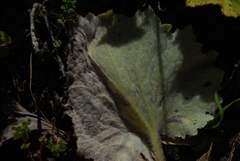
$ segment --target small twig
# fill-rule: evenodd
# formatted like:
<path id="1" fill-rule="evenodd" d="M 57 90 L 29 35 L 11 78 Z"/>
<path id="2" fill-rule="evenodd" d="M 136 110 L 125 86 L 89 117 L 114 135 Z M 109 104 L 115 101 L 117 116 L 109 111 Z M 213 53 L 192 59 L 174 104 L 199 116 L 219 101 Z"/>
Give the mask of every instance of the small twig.
<path id="1" fill-rule="evenodd" d="M 55 38 L 54 38 L 52 30 L 47 17 L 45 13 L 43 16 L 47 27 L 49 33 L 54 47 L 58 47 L 57 46 L 55 42 Z"/>
<path id="2" fill-rule="evenodd" d="M 41 9 L 44 5 L 48 0 L 44 0 L 40 7 Z"/>
<path id="3" fill-rule="evenodd" d="M 229 79 L 231 79 L 229 80 L 233 79 L 233 76 L 235 72 L 239 67 L 240 63 L 240 59 L 237 64 L 234 64 L 234 68 Z"/>
<path id="4" fill-rule="evenodd" d="M 155 160 L 153 161 L 158 161 L 158 160 L 154 154 L 155 153 L 151 152 L 152 158 Z"/>
<path id="5" fill-rule="evenodd" d="M 29 84 L 29 88 L 32 98 L 34 102 L 35 104 L 36 102 L 36 100 L 33 94 L 32 89 L 32 53 L 30 53 L 30 77 Z"/>
<path id="6" fill-rule="evenodd" d="M 234 139 L 233 139 L 231 151 L 230 153 L 227 161 L 232 161 L 232 157 L 233 159 L 234 152 L 236 148 L 239 144 L 240 133 L 236 134 L 238 135 L 235 135 Z"/>
<path id="7" fill-rule="evenodd" d="M 56 48 L 58 47 L 56 43 L 56 39 L 54 38 L 51 26 L 49 23 L 48 19 L 46 14 L 43 14 L 44 19 L 49 33 L 52 41 L 53 46 Z M 59 55 L 57 53 L 55 58 L 56 60 L 59 64 L 60 71 L 61 71 L 64 77 L 66 77 L 66 75 L 64 69 L 64 65 Z"/>
<path id="8" fill-rule="evenodd" d="M 38 150 L 36 151 L 37 155 L 39 161 L 43 161 L 41 151 Z M 42 144 L 42 143 L 41 142 L 41 144 Z"/>
<path id="9" fill-rule="evenodd" d="M 46 116 L 42 111 L 43 110 L 39 110 L 39 111 L 44 118 L 45 119 L 49 122 L 50 122 L 48 118 Z"/>
<path id="10" fill-rule="evenodd" d="M 29 149 L 29 147 L 26 147 L 25 149 L 27 152 L 27 154 L 30 160 L 33 161 L 34 161 L 33 157 Z M 25 140 L 23 140 L 25 145 L 27 145 L 27 141 Z"/>
<path id="11" fill-rule="evenodd" d="M 57 61 L 59 65 L 59 69 L 62 73 L 63 77 L 66 77 L 66 74 L 64 68 L 65 68 L 61 58 L 58 54 L 56 54 L 55 59 Z"/>

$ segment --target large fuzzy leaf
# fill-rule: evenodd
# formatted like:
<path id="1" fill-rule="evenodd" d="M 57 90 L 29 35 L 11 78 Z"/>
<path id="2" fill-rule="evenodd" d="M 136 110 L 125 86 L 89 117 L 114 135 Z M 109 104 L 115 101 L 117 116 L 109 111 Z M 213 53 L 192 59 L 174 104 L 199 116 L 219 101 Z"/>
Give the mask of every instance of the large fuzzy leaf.
<path id="1" fill-rule="evenodd" d="M 81 157 L 90 158 L 95 161 L 152 161 L 150 145 L 147 143 L 146 138 L 142 138 L 137 134 L 130 131 L 119 115 L 116 105 L 111 96 L 94 69 L 88 55 L 87 45 L 88 43 L 98 30 L 98 17 L 91 15 L 84 17 L 79 17 L 79 25 L 70 25 L 69 32 L 70 41 L 67 47 L 66 54 L 68 57 L 67 63 L 68 67 L 67 78 L 68 76 L 68 90 L 69 98 L 68 102 L 71 106 L 67 113 L 71 117 L 77 141 L 76 140 L 77 149 L 76 155 Z M 165 156 L 161 155 L 160 159 L 163 160 Z"/>
<path id="2" fill-rule="evenodd" d="M 218 5 L 220 6 L 222 11 L 224 15 L 233 17 L 237 18 L 236 17 L 240 16 L 240 4 L 239 0 L 186 0 L 186 5 L 190 7 L 195 7 L 199 6 L 212 4 L 214 5 Z"/>
<path id="3" fill-rule="evenodd" d="M 134 18 L 129 18 L 122 16 L 115 16 L 111 21 L 99 18 L 102 23 L 96 30 L 95 39 L 92 40 L 89 46 L 89 54 L 92 59 L 99 67 L 113 86 L 111 86 L 113 91 L 120 93 L 129 104 L 122 104 L 120 108 L 121 115 L 125 118 L 141 131 L 148 134 L 152 143 L 155 153 L 158 153 L 159 135 L 158 131 L 170 137 L 180 137 L 184 138 L 187 135 L 196 135 L 198 128 L 204 127 L 209 120 L 213 119 L 212 115 L 216 108 L 214 100 L 214 93 L 218 88 L 222 76 L 222 72 L 214 67 L 212 64 L 216 54 L 203 55 L 200 51 L 201 45 L 195 42 L 195 37 L 192 33 L 191 27 L 188 27 L 182 31 L 177 31 L 173 34 L 168 32 L 169 26 L 160 24 L 159 19 L 155 17 L 152 11 L 148 10 L 143 13 L 139 11 Z"/>

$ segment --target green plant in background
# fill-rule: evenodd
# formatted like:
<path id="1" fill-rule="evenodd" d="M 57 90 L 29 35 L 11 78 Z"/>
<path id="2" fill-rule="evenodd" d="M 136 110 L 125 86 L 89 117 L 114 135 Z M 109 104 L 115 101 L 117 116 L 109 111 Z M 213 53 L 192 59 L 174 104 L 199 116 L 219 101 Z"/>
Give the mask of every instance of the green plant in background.
<path id="1" fill-rule="evenodd" d="M 29 138 L 29 133 L 31 132 L 29 127 L 28 127 L 31 123 L 31 121 L 25 120 L 23 121 L 21 126 L 13 126 L 13 130 L 12 131 L 14 134 L 14 140 L 17 140 L 22 138 L 23 142 L 23 143 L 20 147 L 20 149 L 25 149 L 27 151 L 28 157 L 29 157 L 31 161 L 35 161 L 34 160 L 29 149 L 30 145 L 31 144 L 27 142 Z"/>
<path id="2" fill-rule="evenodd" d="M 76 16 L 77 14 L 77 13 L 74 8 L 76 8 L 75 3 L 76 5 L 76 0 L 62 0 L 64 4 L 61 6 L 61 8 L 64 12 L 65 13 L 69 14 L 73 16 Z"/>
<path id="3" fill-rule="evenodd" d="M 240 98 L 237 99 L 227 105 L 223 107 L 221 105 L 221 99 L 218 95 L 216 91 L 215 96 L 215 101 L 217 106 L 219 110 L 217 114 L 216 115 L 215 113 L 214 120 L 210 121 L 209 125 L 210 123 L 210 125 L 214 122 L 219 119 L 218 123 L 216 125 L 212 126 L 211 127 L 211 128 L 215 128 L 219 126 L 222 122 L 223 121 L 224 113 L 230 106 L 236 102 L 240 101 Z"/>
<path id="4" fill-rule="evenodd" d="M 44 135 L 39 138 L 39 141 L 43 144 L 41 145 L 46 144 L 46 148 L 48 148 L 52 153 L 54 157 L 58 158 L 60 156 L 60 152 L 64 152 L 66 149 L 66 143 L 60 138 L 52 133 L 53 132 L 48 131 L 44 131 L 43 134 Z M 51 138 L 52 142 L 51 140 L 46 137 L 49 133 L 52 137 L 52 140 Z"/>
<path id="5" fill-rule="evenodd" d="M 31 123 L 31 121 L 25 120 L 23 121 L 21 126 L 13 126 L 14 140 L 18 140 L 18 139 L 22 138 L 24 143 L 22 144 L 20 148 L 22 149 L 26 149 L 29 148 L 30 144 L 31 143 L 27 143 L 27 141 L 29 138 L 30 128 L 28 127 Z"/>
<path id="6" fill-rule="evenodd" d="M 63 9 L 63 13 L 60 18 L 57 19 L 56 24 L 57 27 L 62 28 L 66 30 L 65 25 L 65 23 L 71 19 L 73 17 L 77 16 L 77 13 L 74 8 L 76 8 L 75 4 L 76 4 L 77 1 L 75 0 L 62 0 L 63 3 L 60 8 L 61 8 L 62 11 Z M 59 40 L 55 40 L 55 43 L 57 47 L 60 47 L 62 42 Z"/>
<path id="7" fill-rule="evenodd" d="M 53 156 L 57 158 L 60 156 L 60 152 L 64 152 L 66 149 L 66 143 L 60 138 L 52 132 L 50 131 L 44 131 L 42 136 L 38 139 L 41 144 L 40 143 L 39 152 L 41 153 L 44 146 L 52 152 Z M 29 149 L 30 145 L 31 144 L 27 142 L 29 138 L 29 135 L 31 131 L 29 127 L 32 121 L 24 120 L 21 126 L 13 126 L 14 140 L 17 140 L 21 138 L 23 139 L 23 143 L 20 147 L 20 149 L 24 149 L 26 150 L 31 161 L 35 161 L 34 160 Z M 50 134 L 50 137 L 47 137 L 48 134 Z M 38 158 L 41 160 L 42 160 L 42 158 Z M 52 139 L 47 139 L 50 138 Z"/>
<path id="8" fill-rule="evenodd" d="M 50 149 L 54 157 L 58 158 L 60 154 L 60 152 L 64 152 L 66 149 L 66 144 L 64 142 L 60 141 L 55 143 L 51 142 L 47 145 L 45 146 L 49 149 Z"/>

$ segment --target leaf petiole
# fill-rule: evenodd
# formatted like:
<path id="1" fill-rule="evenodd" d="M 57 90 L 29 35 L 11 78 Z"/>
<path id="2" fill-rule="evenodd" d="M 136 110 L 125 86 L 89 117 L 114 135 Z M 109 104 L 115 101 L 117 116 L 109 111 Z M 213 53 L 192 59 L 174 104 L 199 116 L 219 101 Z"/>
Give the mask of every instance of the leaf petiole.
<path id="1" fill-rule="evenodd" d="M 221 106 L 221 101 L 216 91 L 215 94 L 215 101 L 219 110 L 219 111 L 215 116 L 214 120 L 215 120 L 220 117 L 219 122 L 215 125 L 210 128 L 215 128 L 219 126 L 222 122 L 223 121 L 224 113 L 230 106 L 236 102 L 240 101 L 240 98 L 237 99 L 230 103 L 224 107 Z"/>

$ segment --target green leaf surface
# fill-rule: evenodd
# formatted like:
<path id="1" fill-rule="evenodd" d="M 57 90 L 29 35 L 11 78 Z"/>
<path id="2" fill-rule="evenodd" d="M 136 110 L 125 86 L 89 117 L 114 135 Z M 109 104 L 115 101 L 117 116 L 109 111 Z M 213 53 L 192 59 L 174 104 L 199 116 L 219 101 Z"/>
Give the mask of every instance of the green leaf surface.
<path id="1" fill-rule="evenodd" d="M 14 140 L 16 140 L 20 139 L 23 135 L 24 134 L 20 131 L 15 131 L 14 136 Z"/>
<path id="2" fill-rule="evenodd" d="M 173 138 L 178 137 L 185 138 L 187 135 L 192 136 L 197 134 L 197 130 L 204 127 L 208 121 L 212 120 L 214 112 L 216 108 L 214 97 L 214 93 L 218 88 L 224 73 L 212 65 L 216 57 L 216 53 L 212 53 L 205 55 L 201 53 L 201 45 L 195 42 L 195 37 L 190 26 L 181 31 L 177 31 L 173 34 L 168 32 L 171 26 L 167 25 L 161 25 L 159 20 L 150 9 L 144 12 L 137 12 L 134 18 L 129 18 L 119 15 L 112 17 L 97 17 L 101 25 L 96 28 L 93 40 L 89 40 L 88 53 L 92 60 L 100 71 L 105 75 L 106 81 L 114 94 L 122 117 L 140 131 L 148 135 L 154 152 L 157 158 L 162 158 L 163 154 L 160 146 L 161 142 L 160 134 Z"/>
<path id="3" fill-rule="evenodd" d="M 26 149 L 30 147 L 31 143 L 25 143 L 27 144 L 22 144 L 20 147 L 20 149 Z"/>
<path id="4" fill-rule="evenodd" d="M 40 138 L 39 136 L 39 140 L 38 138 L 39 142 L 45 142 L 46 143 L 47 142 L 47 138 L 45 136 L 41 136 Z"/>
<path id="5" fill-rule="evenodd" d="M 190 7 L 196 7 L 206 5 L 212 4 L 215 5 L 219 5 L 221 8 L 221 10 L 225 16 L 237 17 L 240 16 L 240 1 L 238 0 L 186 0 L 186 5 Z"/>
<path id="6" fill-rule="evenodd" d="M 25 120 L 22 122 L 22 126 L 27 126 L 31 124 L 31 121 Z"/>
<path id="7" fill-rule="evenodd" d="M 23 132 L 22 136 L 23 140 L 28 140 L 29 138 L 29 134 L 25 132 Z"/>
<path id="8" fill-rule="evenodd" d="M 59 158 L 60 154 L 59 152 L 54 152 L 52 153 L 55 158 Z"/>
<path id="9" fill-rule="evenodd" d="M 218 89 L 223 73 L 211 64 L 217 55 L 213 53 L 205 55 L 200 52 L 201 45 L 195 42 L 195 37 L 190 26 L 181 31 L 177 31 L 173 34 L 167 32 L 169 26 L 160 24 L 159 19 L 154 15 L 152 11 L 148 10 L 143 13 L 138 12 L 134 18 L 129 18 L 122 16 L 118 16 L 114 17 L 110 25 L 105 26 L 103 21 L 100 34 L 89 44 L 89 54 L 92 59 L 101 69 L 115 87 L 124 97 L 129 102 L 130 106 L 126 106 L 121 109 L 122 115 L 143 131 L 150 133 L 155 130 L 160 130 L 162 134 L 165 134 L 171 137 L 180 137 L 184 138 L 187 135 L 196 135 L 198 128 L 204 127 L 209 120 L 213 119 L 212 115 L 216 108 L 214 97 L 214 92 Z"/>

